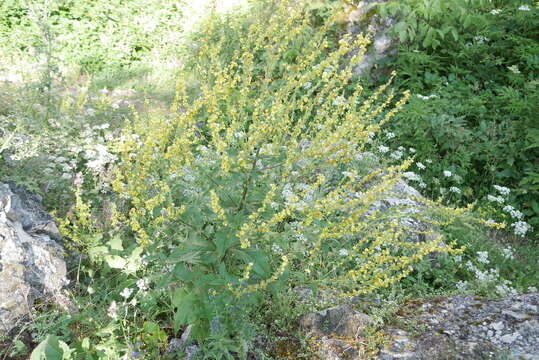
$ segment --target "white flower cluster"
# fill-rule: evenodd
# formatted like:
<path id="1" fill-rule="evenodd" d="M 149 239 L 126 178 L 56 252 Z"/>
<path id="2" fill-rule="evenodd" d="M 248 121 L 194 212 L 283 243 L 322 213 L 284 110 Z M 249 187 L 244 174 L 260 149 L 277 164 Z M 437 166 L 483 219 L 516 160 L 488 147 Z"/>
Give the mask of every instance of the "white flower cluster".
<path id="1" fill-rule="evenodd" d="M 343 248 L 339 250 L 339 255 L 343 257 L 347 257 L 349 254 L 348 250 L 344 248 Z"/>
<path id="2" fill-rule="evenodd" d="M 408 171 L 409 172 L 404 172 L 403 175 L 406 179 L 413 181 L 420 181 L 422 180 L 420 176 L 414 172 Z"/>
<path id="3" fill-rule="evenodd" d="M 477 261 L 484 264 L 489 264 L 488 256 L 488 252 L 486 251 L 478 251 L 477 254 L 478 256 Z"/>
<path id="4" fill-rule="evenodd" d="M 498 280 L 499 274 L 498 270 L 496 269 L 488 269 L 484 271 L 482 271 L 469 261 L 465 264 L 465 265 L 468 270 L 474 273 L 476 279 L 481 282 L 494 282 Z"/>
<path id="5" fill-rule="evenodd" d="M 510 189 L 506 187 L 497 185 L 492 186 L 502 195 L 506 196 L 510 194 Z"/>
<path id="6" fill-rule="evenodd" d="M 520 220 L 523 218 L 523 214 L 519 211 L 514 208 L 514 207 L 510 205 L 506 205 L 503 209 L 503 211 L 508 212 L 511 217 L 515 219 Z"/>
<path id="7" fill-rule="evenodd" d="M 518 10 L 523 11 L 530 11 L 530 7 L 527 5 L 523 5 L 519 7 Z"/>
<path id="8" fill-rule="evenodd" d="M 89 169 L 95 172 L 101 172 L 107 164 L 112 163 L 116 161 L 117 157 L 109 152 L 107 146 L 100 144 L 95 144 L 92 149 L 91 145 L 84 153 L 83 156 L 88 161 L 86 165 Z"/>
<path id="9" fill-rule="evenodd" d="M 403 152 L 398 150 L 390 154 L 390 156 L 392 159 L 397 160 L 401 159 L 403 155 Z"/>
<path id="10" fill-rule="evenodd" d="M 149 284 L 149 280 L 145 278 L 140 278 L 142 279 L 137 280 L 136 285 L 141 291 L 144 291 L 148 290 Z"/>
<path id="11" fill-rule="evenodd" d="M 417 97 L 423 100 L 428 100 L 432 98 L 436 98 L 437 96 L 434 94 L 433 94 L 426 96 L 420 94 L 416 94 Z"/>
<path id="12" fill-rule="evenodd" d="M 473 38 L 475 42 L 479 45 L 480 45 L 486 42 L 490 41 L 490 39 L 486 37 L 482 36 L 476 36 Z"/>
<path id="13" fill-rule="evenodd" d="M 461 194 L 461 192 L 460 188 L 453 186 L 449 188 L 449 191 L 454 193 L 457 194 Z"/>
<path id="14" fill-rule="evenodd" d="M 514 259 L 514 250 L 510 247 L 506 248 L 502 248 L 501 251 L 502 255 L 504 258 L 505 259 Z"/>
<path id="15" fill-rule="evenodd" d="M 501 13 L 501 9 L 494 9 L 490 11 L 490 14 L 495 15 L 497 15 Z"/>
<path id="16" fill-rule="evenodd" d="M 507 280 L 502 280 L 502 283 L 496 286 L 495 287 L 497 294 L 501 296 L 516 295 L 518 295 L 518 292 L 514 288 L 510 286 L 511 282 Z"/>
<path id="17" fill-rule="evenodd" d="M 282 255 L 283 253 L 283 252 L 282 248 L 278 245 L 274 243 L 273 243 L 271 247 L 272 252 L 277 253 L 275 254 Z"/>
<path id="18" fill-rule="evenodd" d="M 514 229 L 514 234 L 521 237 L 524 237 L 526 234 L 531 228 L 531 226 L 527 223 L 523 221 L 519 221 L 512 224 L 511 225 Z"/>
<path id="19" fill-rule="evenodd" d="M 503 197 L 499 196 L 494 196 L 489 194 L 488 196 L 487 194 L 487 199 L 492 202 L 497 202 L 495 203 L 503 204 L 505 200 L 504 199 Z"/>

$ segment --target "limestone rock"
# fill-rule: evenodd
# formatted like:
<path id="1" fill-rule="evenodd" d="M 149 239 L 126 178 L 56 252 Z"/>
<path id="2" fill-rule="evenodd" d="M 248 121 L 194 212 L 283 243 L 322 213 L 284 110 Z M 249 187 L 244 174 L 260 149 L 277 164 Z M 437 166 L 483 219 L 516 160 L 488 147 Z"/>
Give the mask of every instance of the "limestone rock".
<path id="1" fill-rule="evenodd" d="M 35 299 L 46 301 L 51 299 L 59 303 L 63 307 L 67 307 L 69 302 L 62 292 L 63 287 L 69 283 L 66 277 L 66 264 L 62 256 L 63 248 L 56 240 L 61 238 L 51 217 L 42 209 L 40 198 L 12 184 L 0 184 L 0 333 L 7 333 L 17 325 L 17 321 L 29 312 Z"/>
<path id="2" fill-rule="evenodd" d="M 414 336 L 401 329 L 387 329 L 390 341 L 385 349 L 380 353 L 379 360 L 414 359 L 412 360 L 443 359 L 494 359 L 499 354 L 505 353 L 512 359 L 539 360 L 539 292 L 507 297 L 500 300 L 488 300 L 472 296 L 457 296 L 427 301 L 422 304 L 418 302 L 406 309 L 414 315 L 402 316 L 401 320 L 410 322 L 425 330 Z"/>
<path id="3" fill-rule="evenodd" d="M 320 359 L 338 360 L 343 359 L 365 359 L 361 346 L 357 346 L 359 340 L 363 338 L 365 327 L 371 323 L 371 319 L 365 314 L 354 310 L 351 304 L 344 304 L 338 306 L 317 312 L 309 313 L 301 317 L 300 322 L 300 327 L 304 333 L 311 337 L 317 348 L 317 354 Z"/>
<path id="4" fill-rule="evenodd" d="M 364 0 L 359 2 L 355 9 L 349 13 L 347 29 L 347 33 L 352 35 L 353 38 L 361 33 L 370 35 L 372 41 L 364 57 L 360 63 L 353 68 L 353 73 L 360 76 L 370 73 L 374 79 L 377 75 L 374 71 L 376 65 L 384 62 L 397 54 L 397 49 L 398 41 L 390 35 L 392 28 L 396 24 L 396 19 L 390 17 L 382 18 L 374 13 L 373 7 L 377 4 L 386 2 L 389 0 Z"/>

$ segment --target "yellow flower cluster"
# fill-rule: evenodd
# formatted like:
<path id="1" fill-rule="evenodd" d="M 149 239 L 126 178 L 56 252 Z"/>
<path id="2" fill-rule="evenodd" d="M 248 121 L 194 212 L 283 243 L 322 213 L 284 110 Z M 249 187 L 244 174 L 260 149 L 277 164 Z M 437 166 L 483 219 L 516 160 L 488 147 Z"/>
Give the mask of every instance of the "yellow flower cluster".
<path id="1" fill-rule="evenodd" d="M 371 95 L 365 97 L 360 86 L 350 87 L 353 82 L 352 65 L 361 60 L 369 40 L 361 35 L 354 39 L 346 37 L 332 48 L 328 39 L 331 20 L 320 29 L 313 31 L 304 9 L 285 0 L 276 5 L 267 22 L 252 22 L 235 51 L 227 55 L 225 43 L 214 38 L 220 27 L 210 21 L 196 53 L 198 64 L 194 69 L 201 78 L 200 91 L 192 100 L 182 79 L 178 80 L 176 98 L 169 117 L 136 118 L 130 123 L 117 147 L 120 159 L 112 187 L 127 202 L 129 210 L 114 216 L 116 222 L 127 225 L 143 247 L 158 241 L 173 241 L 159 237 L 164 226 L 174 226 L 193 235 L 174 244 L 198 252 L 202 244 L 221 253 L 216 257 L 247 286 L 239 288 L 237 294 L 262 290 L 271 282 L 278 280 L 288 268 L 309 275 L 312 281 L 341 283 L 353 293 L 368 292 L 394 283 L 410 273 L 412 265 L 430 253 L 454 251 L 437 237 L 433 241 L 413 242 L 405 240 L 408 233 L 422 233 L 404 225 L 402 220 L 411 217 L 433 226 L 442 225 L 467 211 L 446 208 L 437 203 L 423 201 L 424 206 L 435 210 L 407 212 L 399 208 L 382 212 L 374 206 L 387 196 L 411 161 L 405 161 L 402 165 L 366 172 L 360 169 L 357 158 L 366 148 L 371 134 L 381 129 L 408 100 L 410 93 L 406 91 L 397 101 L 393 94 L 385 95 L 391 80 Z M 244 259 L 249 250 L 265 251 L 273 267 L 273 273 L 258 281 L 252 281 L 253 263 Z M 230 235 L 234 240 L 225 246 L 213 238 L 218 232 Z M 339 246 L 347 246 L 342 256 L 334 256 Z M 293 221 L 297 230 L 289 230 Z"/>

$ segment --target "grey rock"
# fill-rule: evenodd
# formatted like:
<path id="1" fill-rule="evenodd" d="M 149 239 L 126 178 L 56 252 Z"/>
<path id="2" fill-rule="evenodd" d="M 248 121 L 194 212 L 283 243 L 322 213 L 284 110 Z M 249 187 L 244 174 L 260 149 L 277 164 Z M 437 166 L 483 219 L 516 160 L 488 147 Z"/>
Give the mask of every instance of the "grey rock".
<path id="1" fill-rule="evenodd" d="M 69 283 L 66 277 L 66 264 L 63 258 L 63 248 L 55 239 L 61 238 L 51 217 L 42 209 L 39 197 L 27 192 L 23 189 L 12 184 L 0 184 L 0 333 L 7 333 L 15 327 L 20 319 L 29 313 L 34 301 L 39 298 L 43 301 L 53 301 L 62 307 L 68 309 L 71 304 L 63 292 L 63 288 Z"/>
<path id="2" fill-rule="evenodd" d="M 358 338 L 363 335 L 366 326 L 372 322 L 367 315 L 354 310 L 352 306 L 348 304 L 344 304 L 338 306 L 317 312 L 309 313 L 302 316 L 300 320 L 300 327 L 304 332 L 321 337 L 326 336 L 334 336 L 350 338 Z"/>
<path id="3" fill-rule="evenodd" d="M 357 345 L 358 340 L 364 336 L 365 329 L 372 321 L 367 315 L 353 309 L 352 304 L 345 304 L 324 310 L 303 315 L 300 319 L 300 327 L 305 334 L 309 335 L 316 345 L 318 355 L 320 359 L 340 360 L 341 359 L 365 359 L 364 354 L 360 346 Z"/>
<path id="4" fill-rule="evenodd" d="M 379 360 L 393 360 L 405 358 L 417 360 L 438 359 L 493 359 L 495 354 L 505 353 L 515 359 L 539 359 L 539 313 L 531 311 L 539 302 L 539 293 L 517 295 L 498 300 L 489 300 L 471 296 L 457 296 L 427 301 L 428 306 L 414 305 L 417 311 L 412 310 L 413 315 L 400 317 L 400 321 L 410 321 L 426 329 L 414 338 L 401 329 L 390 329 L 390 341 L 385 349 L 379 355 Z"/>
<path id="5" fill-rule="evenodd" d="M 413 333 L 396 326 L 387 326 L 383 331 L 387 337 L 387 343 L 377 356 L 377 360 L 395 360 L 399 359 L 418 360 L 446 360 L 495 359 L 500 354 L 505 354 L 511 359 L 539 360 L 539 311 L 539 292 L 511 296 L 496 301 L 473 296 L 457 296 L 427 300 L 416 300 L 409 302 L 396 318 L 394 324 L 413 324 L 417 327 Z M 351 304 L 346 304 L 307 314 L 300 319 L 300 326 L 304 334 L 309 336 L 317 346 L 317 356 L 321 359 L 343 360 L 348 359 L 356 360 L 373 359 L 372 355 L 368 355 L 360 345 L 365 344 L 364 329 L 373 322 L 368 316 L 355 310 Z"/>
<path id="6" fill-rule="evenodd" d="M 370 36 L 372 40 L 363 59 L 356 65 L 352 69 L 353 73 L 359 76 L 363 76 L 370 73 L 370 76 L 375 79 L 379 76 L 376 66 L 381 63 L 393 57 L 397 54 L 397 50 L 398 40 L 390 35 L 392 28 L 397 21 L 392 17 L 382 18 L 376 14 L 374 8 L 377 4 L 386 2 L 389 0 L 365 0 L 359 2 L 354 10 L 349 13 L 346 33 L 351 34 L 353 39 L 360 34 L 366 34 Z M 354 51 L 349 55 L 355 55 L 358 51 Z"/>
<path id="7" fill-rule="evenodd" d="M 192 325 L 189 325 L 184 331 L 179 339 L 175 338 L 171 339 L 168 347 L 166 351 L 166 353 L 172 354 L 181 351 L 185 351 L 187 347 L 189 339 L 192 329 Z"/>

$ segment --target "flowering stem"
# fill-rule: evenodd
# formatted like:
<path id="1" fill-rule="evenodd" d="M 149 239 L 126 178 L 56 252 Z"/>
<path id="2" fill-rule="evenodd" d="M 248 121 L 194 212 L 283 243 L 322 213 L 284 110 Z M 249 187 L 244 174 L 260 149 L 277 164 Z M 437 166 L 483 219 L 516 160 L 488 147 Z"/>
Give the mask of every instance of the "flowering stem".
<path id="1" fill-rule="evenodd" d="M 253 176 L 257 161 L 260 150 L 260 146 L 258 148 L 255 155 L 253 159 L 251 170 L 243 186 L 243 192 L 242 197 L 240 203 L 238 207 L 238 211 L 241 211 L 244 207 L 249 185 Z"/>

